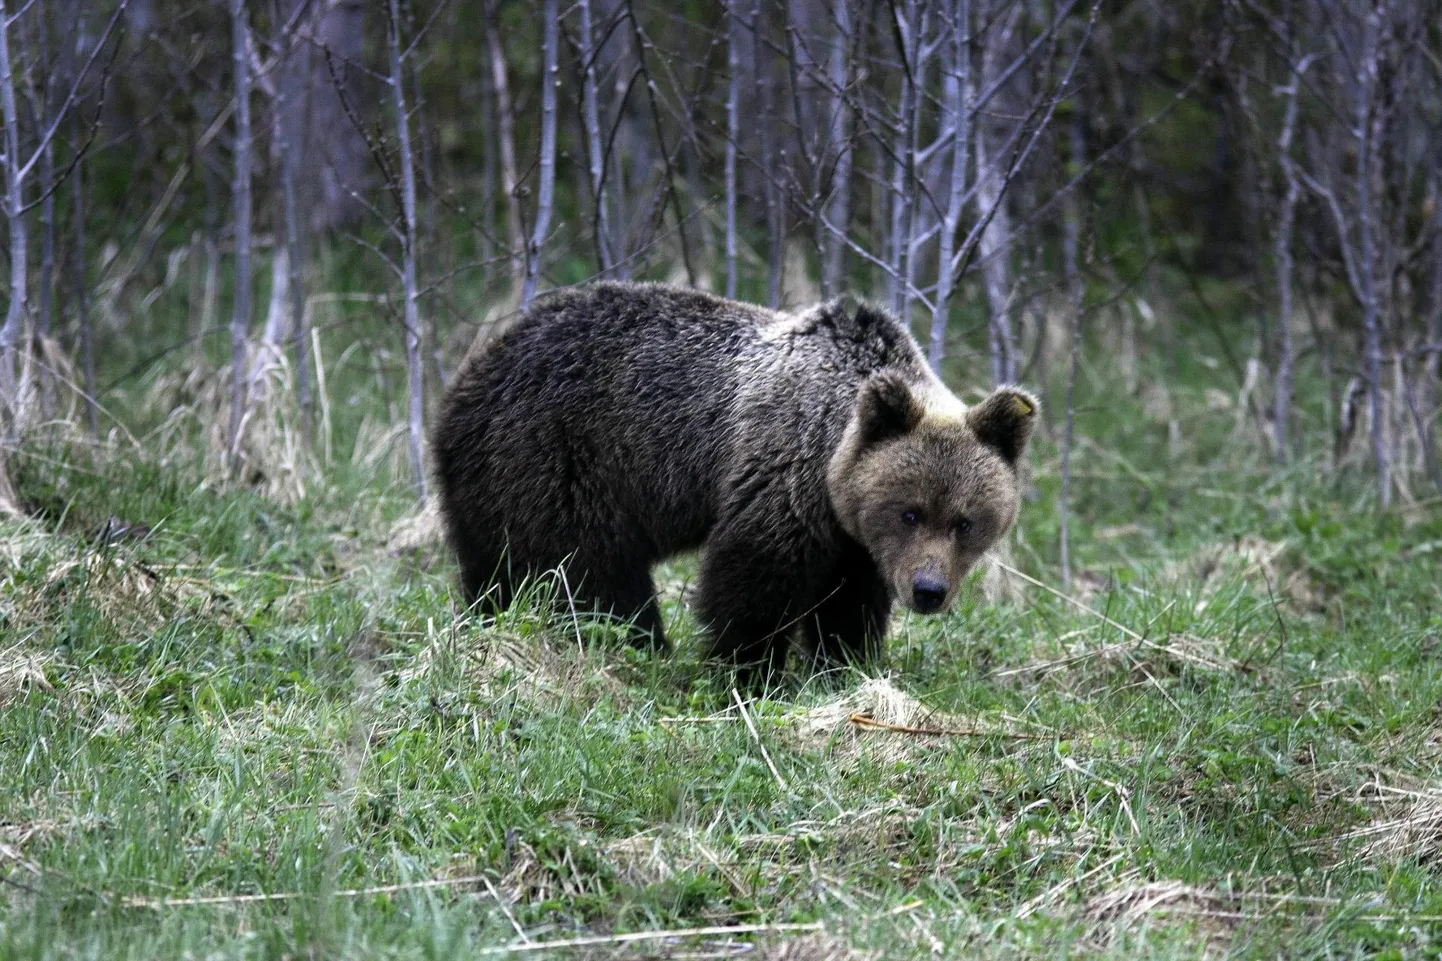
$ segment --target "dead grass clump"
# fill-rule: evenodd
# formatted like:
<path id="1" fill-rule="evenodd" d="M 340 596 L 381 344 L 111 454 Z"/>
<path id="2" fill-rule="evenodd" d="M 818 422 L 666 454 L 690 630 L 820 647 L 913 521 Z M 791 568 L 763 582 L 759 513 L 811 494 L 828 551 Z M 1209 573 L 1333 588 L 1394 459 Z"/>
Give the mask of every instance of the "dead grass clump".
<path id="1" fill-rule="evenodd" d="M 804 740 L 828 742 L 834 752 L 851 753 L 865 751 L 882 760 L 899 760 L 916 746 L 935 737 L 921 732 L 958 729 L 964 726 L 956 718 L 931 708 L 896 686 L 887 678 L 868 678 L 854 689 L 797 715 L 795 729 Z"/>
<path id="2" fill-rule="evenodd" d="M 4 708 L 33 690 L 50 690 L 51 686 L 44 669 L 49 660 L 48 656 L 27 649 L 18 644 L 0 651 L 0 708 Z"/>
<path id="3" fill-rule="evenodd" d="M 63 559 L 50 568 L 45 577 L 45 590 L 33 592 L 28 600 L 33 613 L 39 614 L 41 608 L 65 602 L 75 591 L 83 592 L 85 599 L 106 619 L 132 630 L 154 631 L 172 619 L 187 599 L 207 597 L 211 594 L 209 587 L 198 579 L 167 576 L 143 563 L 123 556 L 117 552 L 92 552 L 80 556 Z"/>
<path id="4" fill-rule="evenodd" d="M 643 832 L 638 834 L 607 843 L 602 847 L 602 855 L 612 866 L 619 880 L 639 888 L 670 880 L 678 873 L 674 851 L 668 850 L 671 846 L 659 833 Z"/>
<path id="5" fill-rule="evenodd" d="M 553 856 L 542 856 L 527 842 L 517 839 L 507 846 L 510 860 L 508 869 L 495 886 L 500 896 L 507 904 L 532 904 L 562 898 L 576 898 L 602 893 L 599 889 L 600 881 L 588 867 L 578 866 L 572 847 L 568 845 Z"/>
<path id="6" fill-rule="evenodd" d="M 236 481 L 279 503 L 294 504 L 306 496 L 308 479 L 319 475 L 318 463 L 304 436 L 289 363 L 283 351 L 254 345 L 246 362 L 249 378 L 239 445 L 232 451 L 229 440 L 233 385 L 232 367 L 228 365 L 210 372 L 190 371 L 181 378 L 158 381 L 152 392 L 162 396 L 154 402 L 169 407 L 166 421 L 154 436 L 166 457 L 187 457 L 196 429 L 204 435 L 202 462 L 206 485 L 223 489 Z"/>
<path id="7" fill-rule="evenodd" d="M 421 510 L 402 519 L 393 525 L 387 537 L 386 549 L 389 554 L 398 554 L 438 547 L 444 542 L 444 529 L 436 500 L 432 497 L 427 499 Z"/>
<path id="8" fill-rule="evenodd" d="M 1414 860 L 1421 865 L 1435 865 L 1442 862 L 1442 792 L 1434 789 L 1411 790 L 1377 785 L 1373 787 L 1380 814 L 1370 822 L 1333 838 L 1329 843 L 1342 844 L 1361 842 L 1352 859 L 1365 862 Z"/>
<path id="9" fill-rule="evenodd" d="M 870 961 L 880 955 L 860 952 L 828 933 L 823 932 L 788 938 L 765 938 L 757 942 L 754 957 L 760 961 Z"/>
<path id="10" fill-rule="evenodd" d="M 1189 926 L 1202 937 L 1201 948 L 1205 956 L 1223 955 L 1230 950 L 1239 917 L 1231 898 L 1219 893 L 1173 881 L 1127 884 L 1089 899 L 1084 906 L 1084 916 L 1095 925 L 1092 937 L 1103 945 L 1111 944 L 1122 934 L 1165 926 Z"/>
<path id="11" fill-rule="evenodd" d="M 621 698 L 627 685 L 597 661 L 605 652 L 581 648 L 574 637 L 522 636 L 496 626 L 482 631 L 475 646 L 464 646 L 457 631 L 439 632 L 433 627 L 430 642 L 398 675 L 403 685 L 453 671 L 477 687 L 484 696 L 493 699 L 513 697 L 538 707 L 553 708 L 568 700 L 606 696 Z"/>
<path id="12" fill-rule="evenodd" d="M 1164 577 L 1173 581 L 1190 585 L 1195 593 L 1194 612 L 1201 614 L 1228 580 L 1239 579 L 1254 583 L 1261 580 L 1261 587 L 1298 613 L 1317 612 L 1322 608 L 1323 598 L 1305 570 L 1287 563 L 1289 542 L 1268 540 L 1251 534 L 1230 541 L 1203 547 L 1185 560 L 1167 565 Z"/>

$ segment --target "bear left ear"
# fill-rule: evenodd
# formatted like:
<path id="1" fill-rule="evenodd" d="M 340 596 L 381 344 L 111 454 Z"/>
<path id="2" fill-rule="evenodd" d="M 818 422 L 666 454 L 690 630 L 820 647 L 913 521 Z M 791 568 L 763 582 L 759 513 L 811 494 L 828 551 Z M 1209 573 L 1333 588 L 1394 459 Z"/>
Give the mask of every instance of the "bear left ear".
<path id="1" fill-rule="evenodd" d="M 1038 408 L 1037 400 L 1028 393 L 1017 388 L 1004 387 L 996 390 L 981 404 L 969 410 L 966 415 L 967 422 L 979 440 L 998 451 L 1006 462 L 1014 465 L 1024 451 L 1035 424 Z"/>
<path id="2" fill-rule="evenodd" d="M 864 383 L 857 398 L 855 415 L 859 423 L 861 443 L 864 447 L 907 434 L 920 422 L 925 413 L 924 407 L 904 378 L 891 371 L 873 376 Z"/>

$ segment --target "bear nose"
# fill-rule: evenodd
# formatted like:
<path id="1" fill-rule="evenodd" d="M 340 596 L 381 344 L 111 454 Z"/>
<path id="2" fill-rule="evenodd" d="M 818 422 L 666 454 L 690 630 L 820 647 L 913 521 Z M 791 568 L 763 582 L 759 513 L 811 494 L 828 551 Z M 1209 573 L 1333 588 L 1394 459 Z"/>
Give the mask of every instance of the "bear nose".
<path id="1" fill-rule="evenodd" d="M 913 575 L 913 606 L 919 613 L 931 613 L 939 610 L 945 602 L 947 591 L 947 584 L 938 576 L 924 572 Z"/>

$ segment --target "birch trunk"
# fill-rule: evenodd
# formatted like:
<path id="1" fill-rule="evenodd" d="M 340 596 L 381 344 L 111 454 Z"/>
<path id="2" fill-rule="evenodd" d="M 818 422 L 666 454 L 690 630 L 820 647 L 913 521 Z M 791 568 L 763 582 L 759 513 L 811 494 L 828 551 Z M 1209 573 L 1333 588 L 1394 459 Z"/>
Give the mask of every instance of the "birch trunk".
<path id="1" fill-rule="evenodd" d="M 512 108 L 503 49 L 499 31 L 497 2 L 492 1 L 487 11 L 486 36 L 496 110 L 497 130 L 501 163 L 501 175 L 507 206 L 507 223 L 512 278 L 521 278 L 524 268 L 525 239 L 522 224 L 520 199 L 517 195 L 518 180 Z"/>
<path id="2" fill-rule="evenodd" d="M 287 62 L 279 78 L 276 108 L 280 118 L 278 123 L 284 231 L 294 355 L 296 396 L 301 418 L 302 430 L 308 441 L 311 435 L 309 413 L 310 405 L 309 334 L 306 323 L 302 231 L 297 184 L 303 166 L 305 149 L 305 117 L 308 107 L 309 45 L 289 39 Z"/>
<path id="3" fill-rule="evenodd" d="M 247 405 L 247 352 L 251 302 L 251 270 L 250 253 L 252 220 L 251 187 L 252 138 L 250 104 L 251 81 L 247 42 L 248 33 L 244 0 L 231 0 L 232 54 L 236 95 L 236 140 L 234 148 L 234 194 L 236 263 L 235 288 L 231 324 L 232 366 L 233 380 L 228 445 L 232 462 L 232 472 L 238 474 L 240 467 L 240 450 Z"/>
<path id="4" fill-rule="evenodd" d="M 595 56 L 592 17 L 590 0 L 578 0 L 580 20 L 579 52 L 582 60 L 582 88 L 584 123 L 587 140 L 590 183 L 595 208 L 593 226 L 594 241 L 602 274 L 608 273 L 614 265 L 614 256 L 611 249 L 611 231 L 606 192 L 606 157 L 601 138 L 599 101 L 595 65 Z"/>
<path id="5" fill-rule="evenodd" d="M 763 124 L 760 132 L 768 235 L 768 306 L 775 309 L 781 305 L 781 284 L 784 261 L 784 215 L 774 137 L 775 124 Z M 754 0 L 750 15 L 750 28 L 753 40 L 753 67 L 755 72 L 756 100 L 760 105 L 762 116 L 772 117 L 775 107 L 769 69 L 765 56 L 766 47 L 761 37 L 762 21 L 760 0 Z"/>
<path id="6" fill-rule="evenodd" d="M 86 410 L 87 424 L 92 435 L 98 435 L 98 408 L 96 394 L 95 362 L 92 325 L 89 307 L 90 290 L 87 270 L 85 202 L 83 177 L 84 163 L 77 160 L 71 174 L 71 187 L 74 252 L 73 260 L 74 288 Z M 217 270 L 218 257 L 211 242 L 207 242 L 207 296 L 211 295 L 211 273 Z M 80 125 L 77 118 L 74 124 L 77 143 Z"/>
<path id="7" fill-rule="evenodd" d="M 836 0 L 835 10 L 836 26 L 828 69 L 831 92 L 831 133 L 828 138 L 835 150 L 835 169 L 828 202 L 827 221 L 836 232 L 829 237 L 822 272 L 823 295 L 834 296 L 844 288 L 846 269 L 847 236 L 850 228 L 853 152 L 850 140 L 852 128 L 846 90 L 851 73 L 850 64 L 851 38 L 850 0 Z"/>
<path id="8" fill-rule="evenodd" d="M 1373 102 L 1378 70 L 1378 13 L 1367 13 L 1363 19 L 1362 61 L 1357 86 L 1355 113 L 1357 145 L 1356 188 L 1358 203 L 1358 274 L 1364 325 L 1364 369 L 1367 388 L 1371 445 L 1376 466 L 1379 500 L 1384 509 L 1390 505 L 1392 487 L 1388 454 L 1385 443 L 1381 391 L 1381 315 L 1375 278 L 1375 225 L 1372 184 L 1376 153 L 1373 126 L 1376 121 Z"/>
<path id="9" fill-rule="evenodd" d="M 530 304 L 536 294 L 539 278 L 541 253 L 550 225 L 553 211 L 555 172 L 557 95 L 556 91 L 559 36 L 558 0 L 544 0 L 543 12 L 544 24 L 543 72 L 541 83 L 542 104 L 540 152 L 538 166 L 537 212 L 532 236 L 526 250 L 526 275 L 520 305 L 523 310 Z"/>
<path id="10" fill-rule="evenodd" d="M 400 42 L 400 18 L 397 0 L 389 0 L 389 23 L 388 36 L 390 76 L 398 141 L 401 183 L 403 244 L 402 265 L 405 337 L 408 383 L 408 433 L 410 458 L 417 497 L 423 503 L 426 497 L 426 476 L 423 452 L 423 374 L 416 274 L 416 243 L 417 231 L 415 175 L 404 89 Z M 556 0 L 547 0 L 549 10 L 553 13 Z"/>
<path id="11" fill-rule="evenodd" d="M 964 212 L 967 178 L 970 110 L 965 98 L 970 86 L 970 0 L 954 0 L 952 7 L 952 28 L 951 62 L 943 80 L 946 115 L 952 138 L 952 156 L 946 213 L 939 240 L 936 294 L 928 347 L 928 360 L 933 370 L 939 374 L 945 350 L 945 340 L 954 281 L 953 261 L 955 242 Z"/>
<path id="12" fill-rule="evenodd" d="M 1016 375 L 1016 349 L 1010 315 L 1011 270 L 1009 261 L 1011 225 L 1003 188 L 1002 157 L 992 157 L 988 142 L 988 123 L 979 117 L 974 130 L 977 175 L 979 179 L 976 192 L 978 220 L 986 223 L 979 240 L 978 251 L 989 309 L 989 350 L 993 382 L 998 385 L 1012 382 Z M 1018 9 L 1014 9 L 993 18 L 983 41 L 981 84 L 987 88 L 996 80 L 1003 66 L 1002 59 L 1015 25 Z"/>
<path id="13" fill-rule="evenodd" d="M 889 259 L 889 299 L 892 312 L 902 314 L 904 300 L 910 300 L 906 282 L 908 274 L 907 257 L 910 245 L 911 201 L 909 187 L 914 170 L 913 72 L 917 67 L 912 53 L 915 41 L 917 0 L 905 0 L 903 13 L 893 7 L 893 14 L 899 17 L 897 25 L 901 44 L 900 55 L 903 61 L 893 143 Z"/>
<path id="14" fill-rule="evenodd" d="M 1282 129 L 1277 143 L 1279 160 L 1286 185 L 1286 192 L 1282 201 L 1274 244 L 1274 256 L 1278 297 L 1277 340 L 1277 362 L 1273 416 L 1274 422 L 1274 454 L 1278 463 L 1285 464 L 1290 458 L 1289 433 L 1291 415 L 1294 350 L 1291 333 L 1293 260 L 1291 250 L 1295 210 L 1301 187 L 1292 153 L 1292 147 L 1298 109 L 1298 98 L 1302 75 L 1306 68 L 1305 60 L 1293 73 Z"/>
<path id="15" fill-rule="evenodd" d="M 1064 592 L 1070 593 L 1072 577 L 1070 550 L 1070 527 L 1071 459 L 1074 443 L 1075 391 L 1079 368 L 1082 336 L 1081 319 L 1085 288 L 1079 272 L 1081 213 L 1075 190 L 1070 190 L 1065 196 L 1063 251 L 1065 277 L 1069 301 L 1069 351 L 1065 401 L 1064 426 L 1060 455 L 1061 488 L 1059 504 L 1060 560 Z M 1069 128 L 1070 168 L 1079 171 L 1085 167 L 1085 141 L 1083 133 L 1081 100 L 1074 101 L 1073 115 Z"/>
<path id="16" fill-rule="evenodd" d="M 729 69 L 727 115 L 728 129 L 725 151 L 725 208 L 726 228 L 725 249 L 726 269 L 725 296 L 735 299 L 737 283 L 736 193 L 737 185 L 737 141 L 739 137 L 739 109 L 740 59 L 738 47 L 740 39 L 739 18 L 736 11 L 740 0 L 728 0 L 727 9 L 728 31 L 728 65 Z"/>
<path id="17" fill-rule="evenodd" d="M 16 366 L 17 356 L 27 305 L 27 268 L 28 240 L 24 224 L 22 171 L 19 142 L 19 121 L 15 92 L 15 81 L 10 54 L 9 15 L 5 0 L 0 0 L 0 106 L 3 110 L 4 137 L 5 213 L 8 222 L 10 272 L 9 299 L 4 324 L 0 328 L 0 463 L 7 457 L 6 449 L 14 442 L 20 400 Z"/>

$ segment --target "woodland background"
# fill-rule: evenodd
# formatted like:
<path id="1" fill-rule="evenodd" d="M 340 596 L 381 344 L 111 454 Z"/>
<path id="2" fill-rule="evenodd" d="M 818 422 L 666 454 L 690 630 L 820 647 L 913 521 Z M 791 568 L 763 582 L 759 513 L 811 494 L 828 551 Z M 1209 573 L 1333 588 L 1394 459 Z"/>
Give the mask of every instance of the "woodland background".
<path id="1" fill-rule="evenodd" d="M 0 956 L 459 957 L 579 937 L 597 957 L 682 952 L 775 958 L 1418 954 L 1437 949 L 1442 903 L 1442 615 L 1437 588 L 1442 542 L 1442 5 L 1436 0 L 730 0 L 710 3 L 649 0 L 0 0 L 5 313 L 0 332 Z M 617 646 L 607 624 L 549 611 L 546 584 L 496 620 L 463 612 L 427 501 L 426 422 L 466 352 L 544 291 L 601 277 L 668 280 L 785 308 L 844 294 L 878 301 L 907 319 L 942 376 L 966 400 L 1019 381 L 1044 400 L 1021 519 L 994 568 L 947 618 L 901 618 L 873 675 L 804 679 L 748 700 L 697 658 L 686 557 L 657 572 L 676 657 L 662 660 Z"/>

